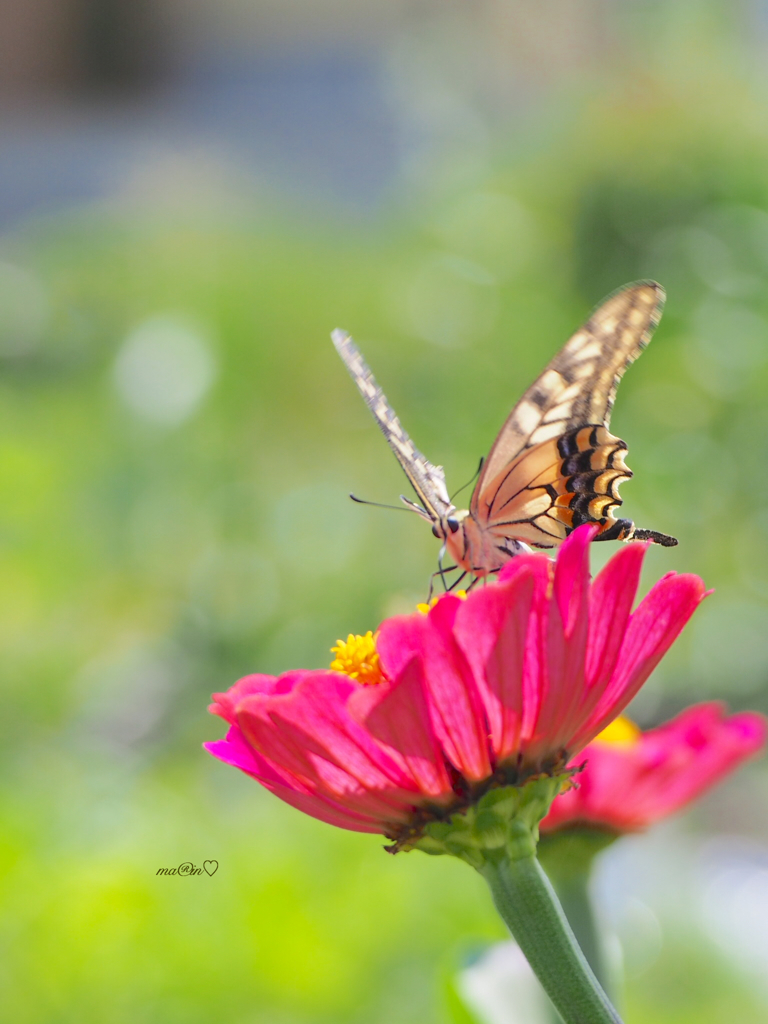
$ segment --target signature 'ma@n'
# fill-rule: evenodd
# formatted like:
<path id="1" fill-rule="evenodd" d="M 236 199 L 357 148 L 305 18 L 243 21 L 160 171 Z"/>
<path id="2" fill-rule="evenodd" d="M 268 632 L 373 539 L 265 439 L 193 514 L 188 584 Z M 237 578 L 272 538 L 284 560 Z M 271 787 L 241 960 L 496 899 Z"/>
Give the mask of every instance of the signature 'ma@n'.
<path id="1" fill-rule="evenodd" d="M 156 873 L 157 875 L 182 876 L 188 876 L 201 875 L 205 872 L 209 877 L 215 874 L 219 866 L 218 861 L 213 859 L 204 861 L 202 867 L 198 867 L 191 862 L 183 862 L 178 867 L 168 868 L 159 868 Z"/>

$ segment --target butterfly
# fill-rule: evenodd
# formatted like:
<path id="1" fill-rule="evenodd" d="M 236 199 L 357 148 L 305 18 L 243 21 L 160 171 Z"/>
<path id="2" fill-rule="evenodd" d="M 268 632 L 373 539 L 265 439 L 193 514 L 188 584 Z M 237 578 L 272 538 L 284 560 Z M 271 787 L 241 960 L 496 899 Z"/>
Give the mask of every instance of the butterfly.
<path id="1" fill-rule="evenodd" d="M 628 445 L 608 431 L 617 386 L 628 365 L 643 351 L 659 321 L 665 298 L 664 290 L 655 282 L 643 281 L 625 286 L 606 298 L 548 365 L 513 408 L 481 466 L 468 510 L 456 509 L 448 496 L 443 467 L 431 464 L 412 442 L 348 333 L 337 329 L 331 334 L 335 346 L 418 497 L 418 504 L 401 495 L 404 504 L 432 524 L 432 531 L 461 569 L 477 578 L 496 573 L 511 558 L 523 551 L 555 548 L 577 527 L 590 522 L 600 527 L 594 540 L 644 540 L 671 547 L 679 543 L 675 538 L 655 531 L 636 528 L 632 520 L 615 518 L 614 512 L 621 504 L 618 487 L 633 475 L 624 462 Z"/>

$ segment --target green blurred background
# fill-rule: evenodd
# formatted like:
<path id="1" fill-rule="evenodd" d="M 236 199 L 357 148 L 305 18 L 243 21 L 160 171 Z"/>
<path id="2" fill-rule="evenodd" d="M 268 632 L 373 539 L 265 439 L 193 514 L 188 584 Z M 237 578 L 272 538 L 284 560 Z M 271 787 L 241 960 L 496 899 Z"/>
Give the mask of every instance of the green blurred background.
<path id="1" fill-rule="evenodd" d="M 456 972 L 504 934 L 480 878 L 450 859 L 383 855 L 378 838 L 345 833 L 300 815 L 200 750 L 224 728 L 205 712 L 209 695 L 249 672 L 327 665 L 334 640 L 422 600 L 438 547 L 419 519 L 352 505 L 347 492 L 390 502 L 405 488 L 402 476 L 328 340 L 333 327 L 352 331 L 410 432 L 455 488 L 470 477 L 517 396 L 605 294 L 634 278 L 655 277 L 668 289 L 667 311 L 651 347 L 624 379 L 612 428 L 628 441 L 634 478 L 623 490 L 627 516 L 680 538 L 679 549 L 650 551 L 645 586 L 667 570 L 697 571 L 716 591 L 634 705 L 634 717 L 647 726 L 704 697 L 768 711 L 768 4 L 548 0 L 542 3 L 309 0 L 207 3 L 33 0 L 0 15 L 0 629 L 3 685 L 0 1002 L 9 1021 L 92 1024 L 467 1024 Z M 618 844 L 604 856 L 595 890 L 626 965 L 628 1024 L 760 1024 L 768 1013 L 768 776 L 758 762 L 673 824 Z M 220 863 L 215 877 L 157 877 L 157 868 L 211 859 Z"/>

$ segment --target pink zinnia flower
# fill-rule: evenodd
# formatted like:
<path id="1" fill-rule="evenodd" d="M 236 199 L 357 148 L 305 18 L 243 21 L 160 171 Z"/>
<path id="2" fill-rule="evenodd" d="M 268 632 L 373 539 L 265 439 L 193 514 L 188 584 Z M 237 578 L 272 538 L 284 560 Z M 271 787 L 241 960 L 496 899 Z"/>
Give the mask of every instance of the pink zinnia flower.
<path id="1" fill-rule="evenodd" d="M 713 702 L 692 706 L 666 724 L 643 733 L 625 718 L 617 719 L 580 754 L 578 760 L 586 762 L 575 787 L 557 797 L 540 826 L 542 833 L 584 827 L 619 833 L 641 830 L 681 809 L 717 783 L 763 747 L 766 740 L 766 719 L 757 713 L 745 712 L 727 717 L 722 703 Z"/>
<path id="2" fill-rule="evenodd" d="M 556 774 L 622 711 L 666 652 L 706 593 L 698 576 L 669 574 L 659 581 L 632 613 L 646 544 L 636 543 L 622 548 L 590 584 L 588 549 L 596 529 L 587 525 L 576 530 L 560 548 L 556 563 L 543 554 L 522 554 L 509 561 L 495 582 L 462 597 L 446 593 L 429 611 L 385 620 L 376 637 L 359 638 L 370 650 L 357 671 L 294 670 L 279 677 L 249 675 L 215 698 L 211 709 L 231 724 L 226 738 L 205 745 L 214 756 L 245 771 L 286 802 L 326 822 L 357 831 L 383 833 L 403 844 L 417 838 L 423 825 L 471 805 L 492 787 L 521 784 L 539 773 Z M 344 644 L 340 644 L 336 667 L 344 668 Z"/>

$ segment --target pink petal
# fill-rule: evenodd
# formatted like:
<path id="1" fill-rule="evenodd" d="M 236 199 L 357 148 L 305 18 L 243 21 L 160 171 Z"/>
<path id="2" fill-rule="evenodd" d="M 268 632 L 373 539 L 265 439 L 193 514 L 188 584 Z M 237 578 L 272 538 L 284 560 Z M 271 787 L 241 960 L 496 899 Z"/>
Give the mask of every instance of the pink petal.
<path id="1" fill-rule="evenodd" d="M 574 787 L 556 798 L 541 825 L 541 832 L 548 832 L 559 828 L 576 826 L 580 824 L 622 831 L 634 831 L 638 826 L 633 817 L 631 796 L 636 780 L 637 768 L 636 759 L 622 754 L 619 748 L 595 743 L 588 747 L 576 760 L 576 765 L 586 763 L 584 770 L 574 778 Z"/>
<path id="2" fill-rule="evenodd" d="M 245 697 L 258 694 L 288 693 L 306 675 L 308 670 L 295 670 L 278 677 L 260 674 L 253 674 L 240 679 L 226 692 L 213 694 L 213 702 L 207 709 L 212 713 L 220 716 L 231 724 L 236 724 L 236 707 Z"/>
<path id="3" fill-rule="evenodd" d="M 343 806 L 311 792 L 298 780 L 281 771 L 249 747 L 238 727 L 234 726 L 229 731 L 226 739 L 202 744 L 212 755 L 227 764 L 233 765 L 251 776 L 286 803 L 327 823 L 351 830 L 365 832 L 382 832 L 381 825 L 375 819 L 353 814 Z"/>
<path id="4" fill-rule="evenodd" d="M 649 756 L 666 756 L 667 778 L 659 777 L 657 785 L 646 797 L 647 814 L 656 817 L 673 813 L 713 786 L 744 761 L 755 754 L 764 746 L 766 737 L 766 722 L 763 716 L 748 711 L 726 719 L 724 705 L 714 702 L 689 709 L 667 726 L 649 733 L 647 747 Z"/>
<path id="5" fill-rule="evenodd" d="M 382 668 L 387 678 L 394 679 L 400 676 L 408 664 L 416 657 L 421 659 L 423 650 L 423 638 L 426 616 L 420 613 L 393 617 L 384 621 L 381 625 L 377 635 L 376 646 Z"/>
<path id="6" fill-rule="evenodd" d="M 393 679 L 416 654 L 419 658 L 423 669 L 432 726 L 448 759 L 467 779 L 480 780 L 491 774 L 488 746 L 488 731 L 481 700 L 465 658 L 451 632 L 461 601 L 453 595 L 443 595 L 427 616 L 419 614 L 388 620 L 381 625 L 377 647 L 385 674 Z"/>
<path id="7" fill-rule="evenodd" d="M 572 753 L 582 748 L 621 712 L 635 695 L 679 634 L 707 593 L 703 581 L 693 574 L 669 574 L 657 583 L 646 596 L 630 618 L 615 670 L 609 683 L 593 711 L 569 744 Z"/>
<path id="8" fill-rule="evenodd" d="M 588 524 L 580 526 L 570 534 L 559 550 L 556 562 L 553 591 L 553 596 L 558 606 L 566 637 L 571 638 L 582 628 L 588 610 L 588 590 L 590 578 L 589 561 L 589 545 L 598 532 L 597 525 Z"/>
<path id="9" fill-rule="evenodd" d="M 545 556 L 539 564 L 531 614 L 527 636 L 523 682 L 523 713 L 521 733 L 521 753 L 527 754 L 535 741 L 540 712 L 547 691 L 548 679 L 547 647 L 550 600 L 554 573 L 554 563 Z"/>
<path id="10" fill-rule="evenodd" d="M 477 689 L 481 696 L 490 730 L 490 741 L 497 762 L 501 762 L 519 751 L 523 711 L 523 694 L 526 647 L 533 608 L 536 575 L 546 578 L 547 568 L 539 561 L 508 577 L 506 582 L 486 587 L 471 594 L 457 612 L 454 634 L 472 672 Z"/>
<path id="11" fill-rule="evenodd" d="M 549 602 L 546 630 L 546 669 L 535 728 L 526 745 L 525 759 L 536 762 L 556 754 L 565 747 L 580 723 L 578 717 L 574 722 L 574 713 L 583 698 L 585 683 L 584 675 L 589 625 L 589 545 L 597 530 L 597 526 L 581 526 L 571 534 L 561 547 L 555 567 L 552 598 Z"/>
<path id="12" fill-rule="evenodd" d="M 553 564 L 551 559 L 542 553 L 522 553 L 509 560 L 503 567 L 499 573 L 497 579 L 498 583 L 506 583 L 511 581 L 519 574 L 524 574 L 529 571 L 538 572 L 543 563 Z"/>
<path id="13" fill-rule="evenodd" d="M 264 782 L 262 784 L 275 795 L 291 806 L 328 824 L 358 832 L 382 834 L 385 828 L 380 819 L 355 815 L 339 803 L 336 810 L 331 802 L 316 795 Z"/>
<path id="14" fill-rule="evenodd" d="M 571 733 L 564 742 L 570 747 L 571 738 L 593 714 L 615 670 L 624 640 L 633 602 L 638 588 L 643 561 L 648 545 L 643 543 L 632 543 L 621 548 L 604 567 L 591 586 L 589 601 L 589 635 L 587 647 L 584 683 L 571 725 Z"/>
<path id="15" fill-rule="evenodd" d="M 307 674 L 289 694 L 267 697 L 257 695 L 245 698 L 237 708 L 238 723 L 250 745 L 272 762 L 278 764 L 303 781 L 312 789 L 339 801 L 358 813 L 377 815 L 383 820 L 404 820 L 408 815 L 412 801 L 413 783 L 358 722 L 351 717 L 346 706 L 349 696 L 362 685 L 333 672 L 318 671 Z"/>
<path id="16" fill-rule="evenodd" d="M 586 768 L 577 778 L 577 788 L 557 798 L 542 825 L 543 832 L 580 823 L 621 831 L 634 831 L 645 827 L 681 809 L 714 785 L 764 746 L 766 738 L 766 720 L 760 715 L 748 712 L 725 718 L 723 705 L 713 702 L 688 709 L 670 723 L 644 733 L 637 743 L 625 747 L 597 741 L 590 744 L 575 761 L 586 761 Z"/>
<path id="17" fill-rule="evenodd" d="M 762 750 L 768 739 L 768 721 L 764 715 L 754 712 L 743 712 L 731 716 L 727 723 L 732 733 L 734 741 L 738 742 L 742 749 L 748 750 L 750 754 L 755 754 Z"/>
<path id="18" fill-rule="evenodd" d="M 480 780 L 488 777 L 492 771 L 489 754 L 488 726 L 485 716 L 481 698 L 465 658 L 453 634 L 453 626 L 462 601 L 447 594 L 429 612 L 424 633 L 423 655 L 428 697 L 432 713 L 433 724 L 448 757 L 454 765 L 469 780 Z"/>
<path id="19" fill-rule="evenodd" d="M 642 566 L 648 544 L 639 542 L 625 545 L 613 556 L 594 580 L 590 594 L 590 625 L 586 672 L 587 683 L 591 692 L 596 689 L 602 691 L 612 676 L 618 659 L 632 607 L 639 584 Z"/>
<path id="20" fill-rule="evenodd" d="M 395 682 L 362 687 L 352 694 L 349 701 L 349 709 L 352 716 L 359 721 L 410 779 L 420 792 L 433 798 L 450 798 L 453 794 L 450 780 L 430 719 L 429 710 L 424 690 L 423 673 L 419 660 L 414 658 L 405 667 Z"/>

